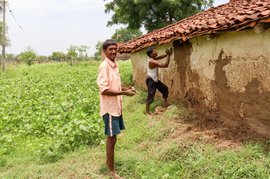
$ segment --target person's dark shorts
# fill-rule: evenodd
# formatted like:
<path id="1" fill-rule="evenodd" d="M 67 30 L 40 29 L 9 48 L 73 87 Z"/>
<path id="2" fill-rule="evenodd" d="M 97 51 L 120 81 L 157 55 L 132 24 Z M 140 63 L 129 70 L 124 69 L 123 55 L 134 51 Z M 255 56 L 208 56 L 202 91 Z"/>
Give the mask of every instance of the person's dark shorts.
<path id="1" fill-rule="evenodd" d="M 155 82 L 152 78 L 148 77 L 147 76 L 146 83 L 148 91 L 148 94 L 146 102 L 149 104 L 151 104 L 153 102 L 157 88 L 162 94 L 164 99 L 168 97 L 168 87 L 163 83 L 159 80 L 157 81 L 159 82 Z"/>
<path id="2" fill-rule="evenodd" d="M 111 115 L 107 113 L 108 114 L 103 115 L 103 119 L 105 126 L 105 135 L 109 136 L 113 136 L 121 133 L 121 130 L 124 130 L 125 128 L 124 122 L 122 116 L 122 115 L 117 117 L 113 116 L 111 116 Z"/>

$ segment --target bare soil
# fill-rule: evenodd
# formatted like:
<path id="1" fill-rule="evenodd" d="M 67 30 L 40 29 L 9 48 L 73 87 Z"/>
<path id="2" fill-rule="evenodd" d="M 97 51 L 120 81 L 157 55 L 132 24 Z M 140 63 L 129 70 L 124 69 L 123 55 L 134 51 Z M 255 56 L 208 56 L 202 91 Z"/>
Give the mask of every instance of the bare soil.
<path id="1" fill-rule="evenodd" d="M 270 137 L 264 133 L 260 133 L 256 130 L 243 121 L 239 120 L 226 120 L 222 119 L 217 115 L 212 113 L 207 115 L 194 114 L 194 110 L 190 114 L 185 117 L 170 119 L 169 120 L 166 125 L 167 129 L 163 129 L 171 131 L 168 136 L 167 135 L 168 140 L 174 140 L 180 143 L 183 143 L 200 141 L 211 144 L 218 148 L 239 148 L 244 144 L 250 142 L 256 142 L 269 143 Z M 156 107 L 155 114 L 151 116 L 157 120 L 163 120 L 166 110 L 160 107 Z M 168 119 L 165 120 L 168 121 Z"/>

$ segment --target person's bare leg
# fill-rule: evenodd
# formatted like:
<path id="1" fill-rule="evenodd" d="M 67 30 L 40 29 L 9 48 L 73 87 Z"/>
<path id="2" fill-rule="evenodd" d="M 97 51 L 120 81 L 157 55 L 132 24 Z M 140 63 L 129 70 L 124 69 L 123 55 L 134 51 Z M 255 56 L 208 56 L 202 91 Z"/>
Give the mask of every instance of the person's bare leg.
<path id="1" fill-rule="evenodd" d="M 146 113 L 149 114 L 150 114 L 150 104 L 148 103 L 146 103 Z"/>
<path id="2" fill-rule="evenodd" d="M 163 105 L 164 107 L 168 107 L 170 105 L 167 100 L 167 98 L 163 98 L 164 100 L 164 104 Z"/>
<path id="3" fill-rule="evenodd" d="M 117 174 L 116 173 L 114 167 L 114 153 L 115 145 L 117 141 L 117 140 L 116 136 L 111 136 L 113 137 L 107 137 L 106 146 L 107 161 L 106 162 L 108 168 L 110 172 L 110 176 L 114 179 L 122 179 L 122 177 L 121 177 Z"/>
<path id="4" fill-rule="evenodd" d="M 107 138 L 106 145 L 106 154 L 107 158 L 106 163 L 108 168 L 110 172 L 111 174 L 111 172 L 115 173 L 114 166 L 114 150 L 117 138 L 116 140 L 116 136 L 111 136 L 113 137 L 108 136 Z"/>

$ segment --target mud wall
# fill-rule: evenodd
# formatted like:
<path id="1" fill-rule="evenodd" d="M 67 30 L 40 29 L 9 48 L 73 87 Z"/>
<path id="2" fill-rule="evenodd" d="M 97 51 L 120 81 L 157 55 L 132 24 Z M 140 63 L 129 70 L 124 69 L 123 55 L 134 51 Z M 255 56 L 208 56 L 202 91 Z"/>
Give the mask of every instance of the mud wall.
<path id="1" fill-rule="evenodd" d="M 237 32 L 226 32 L 212 39 L 205 36 L 194 38 L 187 42 L 174 41 L 171 45 L 156 47 L 162 52 L 168 46 L 173 45 L 174 49 L 174 56 L 168 69 L 163 69 L 159 71 L 160 78 L 170 89 L 170 100 L 184 100 L 193 108 L 199 109 L 201 112 L 210 111 L 218 113 L 224 120 L 227 120 L 231 123 L 237 123 L 241 121 L 248 124 L 262 133 L 270 134 L 270 47 L 269 43 L 270 39 L 270 30 L 260 34 L 257 34 L 252 30 Z M 134 72 L 134 79 L 138 85 L 145 87 L 146 65 L 147 57 L 144 52 L 138 52 L 131 55 Z"/>
<path id="2" fill-rule="evenodd" d="M 257 129 L 261 132 L 270 134 L 270 48 L 269 43 L 270 37 L 270 32 L 269 30 L 261 34 L 255 34 L 253 30 L 237 32 L 231 32 L 223 34 L 215 39 L 209 40 L 205 37 L 196 38 L 191 40 L 192 46 L 192 53 L 190 59 L 191 64 L 190 65 L 192 70 L 199 74 L 199 81 L 198 90 L 203 91 L 204 99 L 202 105 L 206 105 L 210 109 L 217 111 L 225 119 L 229 119 L 230 123 L 242 121 Z"/>

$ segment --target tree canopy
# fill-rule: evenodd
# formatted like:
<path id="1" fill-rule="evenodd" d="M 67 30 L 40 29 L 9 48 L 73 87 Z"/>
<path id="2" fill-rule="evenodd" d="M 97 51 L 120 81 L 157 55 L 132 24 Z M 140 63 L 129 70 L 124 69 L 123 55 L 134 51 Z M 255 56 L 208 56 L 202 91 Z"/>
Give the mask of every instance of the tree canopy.
<path id="1" fill-rule="evenodd" d="M 109 26 L 116 24 L 121 24 L 128 25 L 128 29 L 138 29 L 143 26 L 147 31 L 151 31 L 163 27 L 199 12 L 213 5 L 213 0 L 113 0 L 105 4 L 105 13 L 113 12 L 112 19 L 106 24 Z"/>
<path id="2" fill-rule="evenodd" d="M 121 29 L 117 29 L 114 34 L 113 34 L 111 38 L 117 42 L 126 42 L 134 38 L 142 35 L 142 32 L 138 29 L 133 29 L 123 28 L 119 28 Z"/>
<path id="3" fill-rule="evenodd" d="M 101 56 L 102 50 L 102 46 L 103 42 L 102 41 L 98 41 L 95 47 L 96 49 L 96 51 L 94 55 L 95 59 L 98 60 L 102 58 Z"/>
<path id="4" fill-rule="evenodd" d="M 125 28 L 121 27 L 123 28 L 116 29 L 114 33 L 111 37 L 111 39 L 115 40 L 117 42 L 126 42 L 134 38 L 142 35 L 142 32 L 138 29 L 133 29 Z M 101 55 L 102 53 L 102 46 L 103 42 L 102 41 L 98 41 L 95 47 L 96 48 L 96 52 L 95 52 L 94 56 L 96 60 L 102 59 Z"/>
<path id="5" fill-rule="evenodd" d="M 19 60 L 21 60 L 25 62 L 29 65 L 31 65 L 37 56 L 36 52 L 30 47 L 27 47 L 25 51 L 22 52 L 17 56 Z"/>

